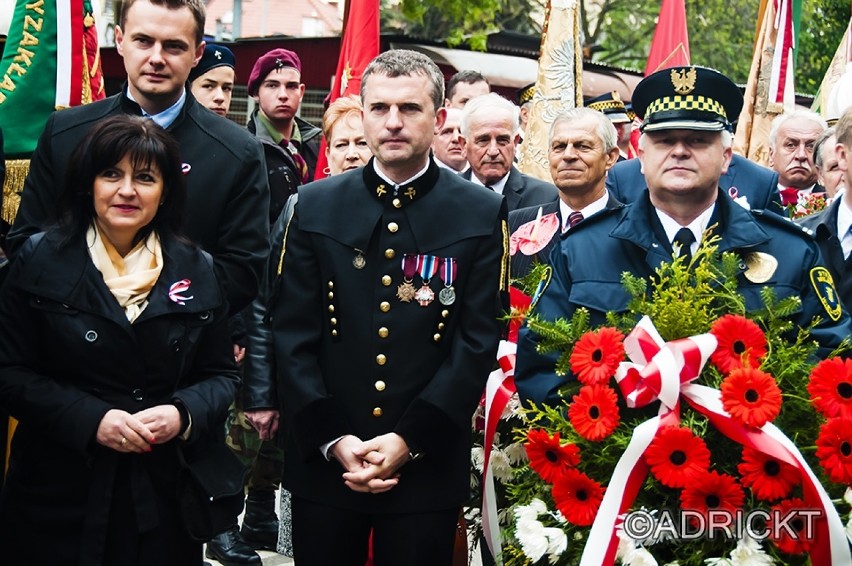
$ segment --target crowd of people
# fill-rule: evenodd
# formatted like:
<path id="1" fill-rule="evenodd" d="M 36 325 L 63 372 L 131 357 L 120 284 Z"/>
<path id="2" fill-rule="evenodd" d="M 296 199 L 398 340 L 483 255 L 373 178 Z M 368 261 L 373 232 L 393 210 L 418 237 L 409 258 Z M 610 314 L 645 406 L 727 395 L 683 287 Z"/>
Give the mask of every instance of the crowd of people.
<path id="1" fill-rule="evenodd" d="M 851 334 L 852 281 L 846 276 L 852 244 L 852 196 L 846 189 L 852 145 L 852 108 L 832 127 L 807 110 L 780 116 L 772 125 L 769 169 L 732 153 L 732 131 L 744 102 L 739 87 L 718 71 L 698 67 L 658 71 L 636 86 L 630 109 L 612 92 L 553 118 L 548 137 L 549 181 L 524 175 L 517 166 L 535 85 L 520 90 L 515 102 L 497 95 L 478 71 L 460 71 L 448 81 L 429 57 L 402 49 L 382 53 L 363 71 L 360 96 L 340 97 L 327 107 L 321 129 L 297 117 L 305 90 L 298 53 L 276 48 L 254 61 L 247 88 L 257 106 L 244 129 L 227 118 L 235 81 L 236 58 L 228 48 L 202 41 L 205 12 L 200 0 L 124 0 L 114 37 L 128 75 L 120 93 L 98 102 L 52 114 L 31 160 L 20 209 L 5 243 L 10 264 L 0 298 L 0 408 L 18 420 L 0 503 L 0 542 L 10 563 L 39 564 L 33 549 L 50 548 L 47 564 L 164 565 L 202 564 L 203 554 L 225 565 L 260 564 L 260 548 L 292 555 L 299 566 L 452 564 L 462 506 L 470 497 L 471 418 L 493 367 L 508 305 L 509 282 L 545 262 L 553 274 L 533 308 L 544 319 L 568 318 L 582 306 L 596 323 L 628 306 L 622 273 L 649 279 L 660 264 L 694 252 L 710 235 L 744 260 L 737 284 L 748 309 L 759 309 L 762 287 L 802 299 L 794 323 L 821 320 L 812 333 L 826 353 Z M 559 387 L 573 375 L 556 376 L 553 357 L 538 352 L 536 334 L 523 328 L 518 343 L 516 382 L 522 400 L 560 404 Z M 199 477 L 209 499 L 237 494 L 241 507 L 215 519 L 202 540 L 182 503 L 186 473 Z M 629 144 L 633 110 L 643 120 L 636 158 Z M 316 182 L 321 138 L 326 144 L 327 178 Z M 672 78 L 675 71 L 693 78 L 687 86 Z"/>

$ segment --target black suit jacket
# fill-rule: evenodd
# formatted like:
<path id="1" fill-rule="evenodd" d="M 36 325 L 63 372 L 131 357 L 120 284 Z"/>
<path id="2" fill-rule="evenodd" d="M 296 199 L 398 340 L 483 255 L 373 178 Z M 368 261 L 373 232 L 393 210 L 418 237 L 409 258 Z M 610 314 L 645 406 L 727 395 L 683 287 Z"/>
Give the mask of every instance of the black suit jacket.
<path id="1" fill-rule="evenodd" d="M 757 210 L 768 210 L 783 215 L 784 213 L 780 205 L 780 197 L 777 190 L 778 180 L 777 172 L 752 162 L 744 157 L 734 154 L 727 172 L 720 177 L 719 186 L 728 195 L 732 194 L 731 187 L 736 189 L 736 196 L 746 196 L 751 208 Z M 612 196 L 626 204 L 633 202 L 646 190 L 647 186 L 644 176 L 641 171 L 640 159 L 631 159 L 623 162 L 616 163 L 607 174 L 606 186 Z"/>
<path id="2" fill-rule="evenodd" d="M 798 221 L 800 225 L 811 231 L 819 247 L 825 263 L 831 273 L 843 303 L 848 311 L 852 305 L 852 261 L 844 258 L 840 240 L 837 233 L 837 220 L 839 207 L 844 206 L 842 197 L 836 200 L 831 206 L 818 213 L 806 217 Z"/>
<path id="3" fill-rule="evenodd" d="M 551 202 L 557 198 L 557 190 L 555 186 L 523 173 L 513 166 L 510 171 L 509 176 L 503 190 L 503 194 L 506 198 L 507 206 L 510 212 L 521 208 L 540 205 Z M 459 175 L 470 181 L 472 173 L 472 167 Z"/>
<path id="4" fill-rule="evenodd" d="M 534 261 L 538 263 L 550 263 L 550 256 L 553 249 L 557 247 L 562 235 L 561 230 L 557 230 L 547 245 L 538 252 L 530 256 L 523 254 L 519 249 L 511 258 L 511 278 L 521 278 L 527 275 L 533 266 Z M 555 212 L 559 220 L 560 227 L 563 223 L 558 197 L 555 201 L 541 205 L 537 205 L 516 210 L 509 213 L 509 230 L 511 235 L 522 225 L 535 219 L 538 213 L 538 209 L 542 208 L 542 216 Z M 605 209 L 611 209 L 619 207 L 622 203 L 613 197 L 610 192 Z M 570 231 L 563 235 L 569 235 Z"/>

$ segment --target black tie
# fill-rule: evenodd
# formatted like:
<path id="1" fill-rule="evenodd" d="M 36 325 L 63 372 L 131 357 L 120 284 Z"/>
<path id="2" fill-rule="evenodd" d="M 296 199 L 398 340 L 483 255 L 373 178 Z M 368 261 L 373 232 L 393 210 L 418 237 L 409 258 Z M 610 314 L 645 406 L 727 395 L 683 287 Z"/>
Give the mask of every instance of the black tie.
<path id="1" fill-rule="evenodd" d="M 677 244 L 680 246 L 678 254 L 678 257 L 685 257 L 687 265 L 691 261 L 692 257 L 691 248 L 691 244 L 695 242 L 695 237 L 691 230 L 684 227 L 677 231 L 672 244 Z"/>

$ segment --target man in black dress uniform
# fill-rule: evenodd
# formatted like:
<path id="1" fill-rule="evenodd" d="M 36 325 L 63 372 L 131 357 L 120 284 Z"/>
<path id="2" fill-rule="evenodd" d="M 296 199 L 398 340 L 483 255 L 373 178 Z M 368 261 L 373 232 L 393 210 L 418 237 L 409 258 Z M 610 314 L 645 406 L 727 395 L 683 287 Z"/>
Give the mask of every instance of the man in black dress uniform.
<path id="1" fill-rule="evenodd" d="M 286 435 L 284 486 L 292 491 L 294 558 L 299 565 L 364 565 L 371 529 L 375 566 L 450 564 L 459 509 L 469 495 L 470 420 L 493 364 L 500 332 L 499 314 L 508 276 L 506 206 L 502 197 L 437 166 L 429 155 L 434 132 L 444 122 L 442 73 L 429 59 L 413 51 L 393 50 L 378 56 L 363 73 L 362 94 L 365 137 L 375 157 L 365 167 L 301 187 L 294 213 L 287 228 L 276 304 L 271 315 Z"/>

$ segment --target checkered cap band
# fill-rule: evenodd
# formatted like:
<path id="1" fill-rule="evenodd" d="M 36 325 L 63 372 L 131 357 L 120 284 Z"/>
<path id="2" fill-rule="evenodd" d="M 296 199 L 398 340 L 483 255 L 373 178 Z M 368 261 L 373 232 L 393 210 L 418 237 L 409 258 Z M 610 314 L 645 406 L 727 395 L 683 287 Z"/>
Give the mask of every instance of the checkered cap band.
<path id="1" fill-rule="evenodd" d="M 626 108 L 623 102 L 617 101 L 611 100 L 613 101 L 603 101 L 590 103 L 587 107 L 597 111 L 604 112 L 608 110 L 617 110 L 621 112 L 626 112 Z"/>
<path id="2" fill-rule="evenodd" d="M 519 100 L 519 104 L 523 104 L 533 99 L 536 91 L 535 87 L 531 87 L 521 92 L 518 98 Z"/>
<path id="3" fill-rule="evenodd" d="M 696 111 L 712 113 L 720 116 L 727 120 L 727 117 L 724 106 L 716 100 L 703 96 L 685 95 L 687 96 L 668 96 L 655 100 L 649 104 L 645 113 L 646 119 L 651 116 L 659 112 L 678 111 L 676 110 Z"/>

